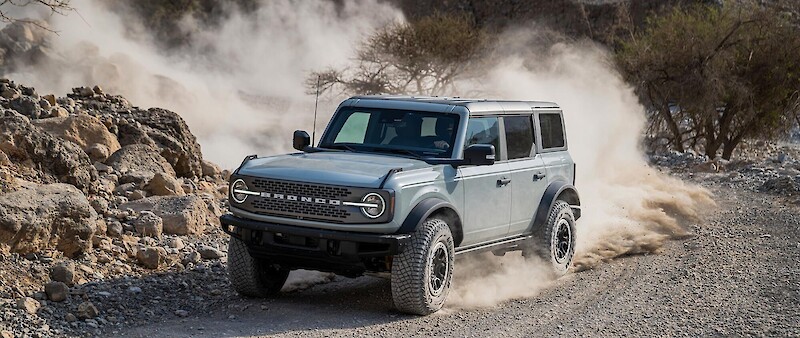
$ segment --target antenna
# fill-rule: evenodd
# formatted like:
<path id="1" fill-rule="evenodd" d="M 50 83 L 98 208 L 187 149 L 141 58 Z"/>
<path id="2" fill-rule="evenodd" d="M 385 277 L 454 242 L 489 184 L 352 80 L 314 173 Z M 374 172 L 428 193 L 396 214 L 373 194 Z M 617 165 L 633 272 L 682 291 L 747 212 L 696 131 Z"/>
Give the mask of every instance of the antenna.
<path id="1" fill-rule="evenodd" d="M 317 120 L 318 100 L 319 100 L 320 86 L 320 78 L 322 78 L 318 75 L 316 90 L 315 104 L 314 115 L 313 125 L 312 136 L 312 141 L 311 146 L 313 147 L 315 144 L 316 122 Z"/>

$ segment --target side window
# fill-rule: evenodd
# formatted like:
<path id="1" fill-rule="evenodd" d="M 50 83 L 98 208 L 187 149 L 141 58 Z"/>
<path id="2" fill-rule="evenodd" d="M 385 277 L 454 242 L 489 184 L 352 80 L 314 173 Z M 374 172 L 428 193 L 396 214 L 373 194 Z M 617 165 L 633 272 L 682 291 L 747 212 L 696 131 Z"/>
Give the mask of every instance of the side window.
<path id="1" fill-rule="evenodd" d="M 370 113 L 358 112 L 353 112 L 347 119 L 341 129 L 333 143 L 364 143 L 367 127 L 370 117 Z"/>
<path id="2" fill-rule="evenodd" d="M 506 137 L 506 142 L 509 160 L 514 159 L 530 157 L 532 152 L 532 147 L 534 142 L 533 125 L 531 116 L 509 116 L 503 117 L 504 121 L 504 126 Z"/>
<path id="3" fill-rule="evenodd" d="M 540 114 L 539 116 L 542 140 L 542 149 L 565 147 L 565 143 L 562 120 L 560 114 L 545 113 L 547 114 Z"/>
<path id="4" fill-rule="evenodd" d="M 497 117 L 481 117 L 479 118 L 470 118 L 468 122 L 466 137 L 465 147 L 475 144 L 489 144 L 494 145 L 496 152 L 500 154 L 499 141 L 499 121 Z"/>

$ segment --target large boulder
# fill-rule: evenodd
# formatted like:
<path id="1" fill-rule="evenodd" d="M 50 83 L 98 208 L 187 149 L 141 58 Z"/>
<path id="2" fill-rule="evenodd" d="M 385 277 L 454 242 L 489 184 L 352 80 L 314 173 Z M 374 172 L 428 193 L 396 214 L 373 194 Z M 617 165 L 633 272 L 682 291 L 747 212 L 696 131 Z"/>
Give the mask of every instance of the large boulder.
<path id="1" fill-rule="evenodd" d="M 185 177 L 198 177 L 203 175 L 201 149 L 196 139 L 183 119 L 177 114 L 168 110 L 157 108 L 153 108 L 146 110 L 132 110 L 130 114 L 119 115 L 128 123 L 118 123 L 118 129 L 119 141 L 123 146 L 133 144 L 147 144 L 156 146 L 163 157 L 171 164 L 178 176 Z"/>
<path id="2" fill-rule="evenodd" d="M 62 184 L 37 185 L 28 183 L 24 185 L 17 191 L 4 194 L 0 194 L 0 243 L 8 244 L 14 252 L 25 253 L 35 252 L 45 249 L 55 248 L 63 252 L 68 257 L 74 257 L 91 249 L 93 235 L 95 231 L 97 215 L 87 199 L 81 192 L 72 185 Z"/>
<path id="3" fill-rule="evenodd" d="M 0 151 L 4 152 L 10 160 L 18 165 L 32 168 L 43 175 L 40 179 L 45 183 L 63 182 L 71 184 L 86 192 L 92 191 L 92 182 L 97 179 L 98 175 L 96 170 L 88 156 L 78 145 L 56 137 L 33 125 L 28 118 L 8 109 L 0 117 Z"/>
<path id="4" fill-rule="evenodd" d="M 194 195 L 187 195 L 185 196 L 154 196 L 122 204 L 119 208 L 124 210 L 130 208 L 137 212 L 150 211 L 163 219 L 163 232 L 167 234 L 183 235 L 203 233 L 208 225 L 219 225 L 218 218 L 201 197 Z"/>
<path id="5" fill-rule="evenodd" d="M 115 152 L 107 159 L 105 163 L 116 171 L 124 174 L 129 172 L 142 174 L 147 177 L 147 181 L 157 173 L 162 173 L 173 178 L 176 174 L 172 166 L 161 156 L 157 150 L 150 146 L 142 144 L 126 145 Z"/>
<path id="6" fill-rule="evenodd" d="M 120 149 L 121 147 L 115 135 L 109 132 L 105 125 L 98 118 L 88 115 L 75 115 L 73 116 L 48 118 L 44 119 L 34 120 L 33 123 L 53 135 L 72 142 L 78 145 L 83 149 L 86 150 L 95 145 L 100 145 L 104 146 L 108 149 L 108 153 L 112 153 Z"/>

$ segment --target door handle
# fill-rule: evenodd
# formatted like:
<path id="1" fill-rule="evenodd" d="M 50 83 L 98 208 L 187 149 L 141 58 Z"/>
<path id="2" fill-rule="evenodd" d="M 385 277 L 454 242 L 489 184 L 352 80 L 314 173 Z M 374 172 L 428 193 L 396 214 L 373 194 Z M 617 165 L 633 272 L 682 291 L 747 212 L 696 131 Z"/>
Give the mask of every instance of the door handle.
<path id="1" fill-rule="evenodd" d="M 502 178 L 497 180 L 497 185 L 501 187 L 506 185 L 510 183 L 511 183 L 511 179 L 506 177 L 502 177 Z"/>
<path id="2" fill-rule="evenodd" d="M 542 179 L 546 177 L 546 174 L 541 172 L 539 173 L 534 174 L 533 179 L 535 181 Z"/>

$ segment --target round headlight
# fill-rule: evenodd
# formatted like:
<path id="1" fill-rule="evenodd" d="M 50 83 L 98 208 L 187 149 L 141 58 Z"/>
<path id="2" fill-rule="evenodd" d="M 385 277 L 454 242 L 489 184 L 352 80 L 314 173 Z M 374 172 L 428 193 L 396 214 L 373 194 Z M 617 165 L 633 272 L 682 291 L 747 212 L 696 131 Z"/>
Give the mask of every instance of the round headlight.
<path id="1" fill-rule="evenodd" d="M 362 213 L 366 216 L 373 219 L 380 217 L 384 213 L 386 209 L 386 205 L 384 200 L 382 196 L 376 193 L 370 193 L 365 195 L 362 201 L 365 204 L 370 204 L 373 206 L 362 206 L 361 209 Z"/>
<path id="2" fill-rule="evenodd" d="M 230 195 L 233 200 L 238 203 L 244 203 L 248 195 L 241 191 L 247 191 L 247 187 L 245 183 L 242 179 L 237 179 L 231 186 L 230 191 Z"/>

